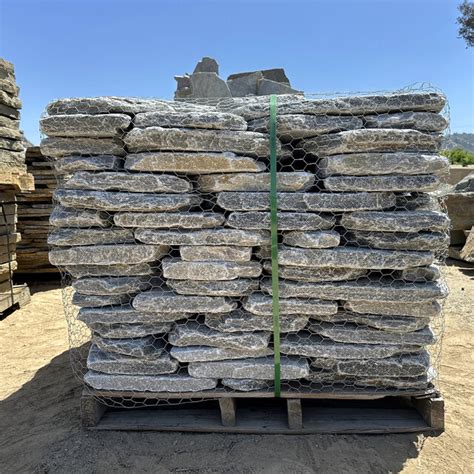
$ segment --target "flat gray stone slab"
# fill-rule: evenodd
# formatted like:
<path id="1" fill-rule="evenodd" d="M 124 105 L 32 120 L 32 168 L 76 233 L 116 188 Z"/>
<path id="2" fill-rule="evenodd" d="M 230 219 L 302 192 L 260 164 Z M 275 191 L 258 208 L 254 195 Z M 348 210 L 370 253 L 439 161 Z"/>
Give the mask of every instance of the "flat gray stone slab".
<path id="1" fill-rule="evenodd" d="M 126 264 L 104 265 L 91 265 L 87 264 L 71 265 L 65 265 L 64 270 L 72 276 L 78 278 L 92 276 L 131 276 L 152 275 L 156 269 L 151 265 L 147 263 L 142 263 L 138 264 Z"/>
<path id="2" fill-rule="evenodd" d="M 326 248 L 337 247 L 340 242 L 340 234 L 335 231 L 291 231 L 283 233 L 283 243 L 289 246 L 307 248 Z"/>
<path id="3" fill-rule="evenodd" d="M 218 76 L 216 72 L 194 72 L 189 78 L 191 84 L 192 98 L 206 98 L 227 97 L 231 97 L 230 91 L 225 81 Z"/>
<path id="4" fill-rule="evenodd" d="M 132 301 L 133 296 L 127 294 L 113 295 L 91 295 L 83 294 L 76 292 L 73 296 L 72 300 L 72 304 L 81 307 L 99 307 L 117 305 L 124 304 L 128 304 Z"/>
<path id="5" fill-rule="evenodd" d="M 340 212 L 358 210 L 382 209 L 393 207 L 396 202 L 394 193 L 377 193 L 371 192 L 369 193 L 278 193 L 278 210 L 284 211 Z M 259 192 L 220 192 L 217 197 L 217 204 L 224 209 L 235 211 L 255 211 L 270 210 L 270 205 L 269 193 Z"/>
<path id="6" fill-rule="evenodd" d="M 184 295 L 219 296 L 240 297 L 248 295 L 259 289 L 259 281 L 255 279 L 238 278 L 233 280 L 213 281 L 174 280 L 170 279 L 167 280 L 167 285 L 177 293 Z"/>
<path id="7" fill-rule="evenodd" d="M 97 114 L 93 115 L 83 114 L 66 114 L 60 115 L 48 116 L 40 119 L 40 129 L 42 133 L 49 136 L 66 137 L 92 137 L 99 138 L 116 136 L 122 133 L 131 125 L 131 116 L 124 114 Z"/>
<path id="8" fill-rule="evenodd" d="M 270 192 L 270 173 L 265 173 L 232 173 L 203 175 L 198 178 L 198 189 L 202 192 L 241 191 L 247 191 L 251 192 L 262 191 Z M 309 189 L 314 183 L 314 174 L 306 172 L 296 172 L 281 172 L 277 173 L 277 189 L 280 191 L 299 191 Z"/>
<path id="9" fill-rule="evenodd" d="M 135 241 L 133 232 L 131 229 L 109 228 L 104 229 L 96 228 L 83 229 L 77 228 L 55 228 L 50 233 L 48 237 L 48 244 L 52 245 L 61 246 L 88 245 L 123 243 L 134 243 Z"/>
<path id="10" fill-rule="evenodd" d="M 236 379 L 226 378 L 221 380 L 222 385 L 236 391 L 242 391 L 246 392 L 253 391 L 263 390 L 271 388 L 274 384 L 270 381 L 259 380 L 247 379 Z"/>
<path id="11" fill-rule="evenodd" d="M 151 229 L 137 229 L 135 232 L 136 239 L 145 243 L 152 243 L 156 244 L 177 246 L 182 245 L 207 245 L 211 246 L 232 245 L 246 247 L 252 247 L 270 243 L 270 231 L 256 230 L 222 229 L 216 229 L 189 231 L 179 230 L 159 231 Z"/>
<path id="12" fill-rule="evenodd" d="M 416 112 L 406 111 L 408 112 L 403 112 L 387 114 L 382 114 L 364 117 L 364 126 L 367 128 L 380 128 L 415 129 L 420 131 L 433 132 L 440 132 L 447 128 L 448 122 L 442 115 L 430 112 Z"/>
<path id="13" fill-rule="evenodd" d="M 211 262 L 189 262 L 174 258 L 167 258 L 162 261 L 163 274 L 165 278 L 184 280 L 201 280 L 205 281 L 228 280 L 232 280 L 240 277 L 247 278 L 254 278 L 260 276 L 262 272 L 262 265 L 256 261 L 242 263 L 234 262 L 217 261 Z"/>
<path id="14" fill-rule="evenodd" d="M 363 387 L 372 387 L 384 389 L 390 388 L 401 389 L 421 390 L 425 390 L 432 381 L 434 377 L 425 375 L 418 377 L 406 377 L 408 378 L 400 377 L 358 377 L 354 382 L 355 385 Z"/>
<path id="15" fill-rule="evenodd" d="M 227 314 L 217 315 L 206 315 L 204 323 L 212 329 L 222 332 L 273 331 L 273 316 L 268 316 L 256 315 L 242 310 L 238 310 Z M 280 318 L 280 332 L 282 333 L 298 331 L 302 330 L 309 323 L 309 315 L 304 316 L 290 315 L 282 315 Z"/>
<path id="16" fill-rule="evenodd" d="M 60 227 L 107 227 L 111 226 L 111 217 L 105 212 L 82 209 L 76 209 L 66 208 L 62 206 L 55 206 L 50 216 L 49 223 L 50 221 L 51 226 Z"/>
<path id="17" fill-rule="evenodd" d="M 409 302 L 384 300 L 380 301 L 362 300 L 350 299 L 344 302 L 343 306 L 346 310 L 362 314 L 368 314 L 422 318 L 432 318 L 439 317 L 442 312 L 442 308 L 439 302 L 435 301 Z"/>
<path id="18" fill-rule="evenodd" d="M 356 247 L 339 247 L 327 249 L 307 249 L 281 246 L 278 253 L 278 260 L 279 264 L 283 265 L 314 268 L 373 269 L 402 269 L 416 266 L 429 265 L 434 261 L 434 255 L 430 252 L 384 250 Z"/>
<path id="19" fill-rule="evenodd" d="M 71 173 L 79 171 L 97 171 L 118 170 L 123 168 L 123 158 L 114 155 L 82 156 L 76 155 L 78 156 L 72 156 L 64 157 L 54 162 L 54 166 L 57 172 L 63 174 Z"/>
<path id="20" fill-rule="evenodd" d="M 333 315 L 337 313 L 337 302 L 325 301 L 309 298 L 305 299 L 289 298 L 287 299 L 280 299 L 280 315 Z M 254 293 L 243 301 L 243 308 L 253 314 L 260 316 L 273 315 L 272 297 L 259 293 Z"/>
<path id="21" fill-rule="evenodd" d="M 266 347 L 262 349 L 253 349 L 247 348 L 243 349 L 219 347 L 199 346 L 193 346 L 177 347 L 175 346 L 171 348 L 170 353 L 171 357 L 183 363 L 212 361 L 223 360 L 244 359 L 250 357 L 263 357 L 272 355 L 274 353 L 270 348 Z"/>
<path id="22" fill-rule="evenodd" d="M 230 152 L 253 156 L 267 157 L 269 152 L 269 140 L 267 135 L 255 132 L 222 130 L 207 130 L 153 127 L 133 129 L 123 138 L 130 152 L 157 151 L 187 151 Z M 277 152 L 281 150 L 281 145 L 277 141 Z"/>
<path id="23" fill-rule="evenodd" d="M 66 207 L 84 208 L 111 211 L 131 211 L 156 212 L 175 211 L 199 205 L 202 200 L 198 195 L 188 194 L 158 194 L 136 193 L 105 191 L 76 190 L 62 189 L 57 189 L 54 195 L 59 202 Z"/>
<path id="24" fill-rule="evenodd" d="M 341 223 L 346 229 L 357 230 L 364 230 L 380 232 L 416 232 L 429 230 L 430 231 L 447 231 L 449 227 L 449 219 L 447 215 L 441 212 L 429 211 L 398 211 L 394 212 L 356 212 L 342 215 Z"/>
<path id="25" fill-rule="evenodd" d="M 195 378 L 187 375 L 175 374 L 157 376 L 143 375 L 117 375 L 105 374 L 93 371 L 88 371 L 84 377 L 84 381 L 93 388 L 99 390 L 150 392 L 196 392 L 214 389 L 217 385 L 217 379 Z"/>
<path id="26" fill-rule="evenodd" d="M 274 361 L 272 357 L 267 357 L 263 358 L 252 358 L 229 361 L 195 362 L 189 363 L 188 370 L 191 376 L 207 378 L 213 373 L 212 377 L 221 378 L 247 379 L 266 380 L 274 380 Z M 306 360 L 298 358 L 281 357 L 281 379 L 286 380 L 294 380 L 304 378 L 309 372 L 309 366 Z"/>
<path id="27" fill-rule="evenodd" d="M 108 155 L 125 156 L 126 154 L 124 143 L 120 138 L 101 138 L 79 137 L 48 137 L 41 140 L 41 151 L 44 156 L 55 158 L 60 158 L 73 155 Z"/>
<path id="28" fill-rule="evenodd" d="M 194 296 L 190 296 L 178 295 L 170 291 L 157 290 L 153 290 L 137 295 L 133 301 L 133 306 L 137 311 L 164 313 L 175 313 L 178 308 L 179 312 L 188 313 L 225 313 L 236 309 L 237 304 L 228 298 L 222 297 Z"/>
<path id="29" fill-rule="evenodd" d="M 435 211 L 441 212 L 442 210 L 440 203 L 440 198 L 436 196 L 438 193 L 403 193 L 397 194 L 396 203 L 396 207 L 401 210 L 408 211 L 416 211 L 418 210 Z"/>
<path id="30" fill-rule="evenodd" d="M 110 374 L 137 375 L 152 375 L 167 374 L 176 372 L 178 368 L 178 362 L 170 358 L 169 354 L 163 354 L 159 357 L 151 359 L 146 359 L 128 356 L 109 352 L 105 352 L 101 350 L 94 344 L 90 350 L 87 361 L 87 368 L 91 370 L 103 373 Z"/>
<path id="31" fill-rule="evenodd" d="M 97 335 L 93 337 L 93 341 L 97 346 L 101 350 L 108 353 L 116 353 L 140 358 L 155 359 L 162 355 L 165 347 L 165 343 L 162 339 L 158 339 L 153 336 L 148 336 L 140 338 L 127 338 L 119 339 L 103 338 Z"/>
<path id="32" fill-rule="evenodd" d="M 182 260 L 187 261 L 218 261 L 241 262 L 246 262 L 250 261 L 252 254 L 252 247 L 224 246 L 204 246 L 195 245 L 197 246 L 182 245 L 179 250 Z"/>
<path id="33" fill-rule="evenodd" d="M 82 294 L 95 295 L 119 295 L 125 293 L 137 293 L 149 289 L 151 286 L 151 280 L 147 277 L 135 277 L 126 276 L 122 277 L 99 277 L 83 278 L 73 281 L 72 286 L 76 291 Z"/>
<path id="34" fill-rule="evenodd" d="M 128 264 L 130 265 L 156 261 L 168 253 L 168 247 L 157 245 L 123 244 L 113 245 L 79 246 L 67 249 L 60 248 L 56 249 L 51 249 L 49 253 L 49 261 L 54 265 L 101 265 Z"/>
<path id="35" fill-rule="evenodd" d="M 408 268 L 401 271 L 396 275 L 400 278 L 406 281 L 415 282 L 435 281 L 441 278 L 441 273 L 437 265 L 432 265 L 425 267 L 420 267 Z"/>
<path id="36" fill-rule="evenodd" d="M 374 192 L 384 191 L 407 192 L 415 191 L 422 192 L 431 192 L 436 190 L 441 186 L 443 182 L 438 176 L 432 175 L 409 176 L 401 175 L 388 175 L 386 176 L 335 176 L 329 177 L 323 180 L 325 189 L 332 191 L 341 192 L 367 191 Z"/>
<path id="37" fill-rule="evenodd" d="M 439 150 L 443 137 L 413 130 L 381 129 L 361 129 L 340 132 L 303 140 L 301 144 L 305 152 L 323 156 L 347 153 L 376 152 L 395 152 L 399 151 L 410 152 L 435 152 Z"/>
<path id="38" fill-rule="evenodd" d="M 231 348 L 244 350 L 249 349 L 257 350 L 267 348 L 270 340 L 270 332 L 257 331 L 252 333 L 242 332 L 225 333 L 211 329 L 203 324 L 192 322 L 187 322 L 183 324 L 176 324 L 173 330 L 168 336 L 168 342 L 174 346 L 195 346 L 199 345 L 204 346 Z"/>
<path id="39" fill-rule="evenodd" d="M 142 193 L 185 193 L 192 190 L 192 186 L 189 180 L 169 175 L 159 175 L 147 173 L 109 172 L 98 172 L 94 173 L 85 171 L 79 171 L 64 183 L 64 188 L 71 189 L 78 189 L 104 191 L 122 191 Z"/>
<path id="40" fill-rule="evenodd" d="M 432 154 L 401 152 L 385 153 L 361 153 L 339 154 L 321 158 L 318 163 L 318 175 L 324 178 L 333 175 L 365 176 L 370 175 L 410 175 L 443 174 L 449 170 L 449 160 L 445 157 L 440 155 Z"/>
<path id="41" fill-rule="evenodd" d="M 334 216 L 328 215 L 321 215 L 316 213 L 278 212 L 277 216 L 278 220 L 278 230 L 312 230 L 329 229 L 334 226 L 336 221 Z M 232 212 L 227 219 L 227 225 L 234 228 L 246 230 L 257 230 L 261 229 L 266 230 L 270 230 L 271 221 L 270 212 L 254 212 Z M 269 240 L 260 243 L 268 246 Z"/>
<path id="42" fill-rule="evenodd" d="M 265 164 L 257 161 L 253 158 L 245 156 L 239 156 L 230 152 L 217 153 L 209 152 L 142 152 L 144 153 L 128 154 L 125 163 L 125 169 L 136 171 L 170 172 L 194 175 L 214 173 L 257 173 L 265 170 Z"/>
<path id="43" fill-rule="evenodd" d="M 197 229 L 218 227 L 225 222 L 225 218 L 223 214 L 208 212 L 151 212 L 144 213 L 142 212 L 127 212 L 115 214 L 113 218 L 116 225 L 124 227 L 162 228 Z"/>

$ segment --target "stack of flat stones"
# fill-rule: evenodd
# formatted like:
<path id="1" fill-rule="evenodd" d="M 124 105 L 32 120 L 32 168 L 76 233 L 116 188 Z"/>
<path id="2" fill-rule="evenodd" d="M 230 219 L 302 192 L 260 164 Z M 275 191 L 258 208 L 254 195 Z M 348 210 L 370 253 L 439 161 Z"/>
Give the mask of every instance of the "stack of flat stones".
<path id="1" fill-rule="evenodd" d="M 66 99 L 51 103 L 40 125 L 45 136 L 41 152 L 53 159 L 58 170 L 71 175 L 56 190 L 57 205 L 51 214 L 50 261 L 67 274 L 78 314 L 70 326 L 72 330 L 85 323 L 93 333 L 84 381 L 94 389 L 113 391 L 192 392 L 219 390 L 273 390 L 274 360 L 270 236 L 269 110 L 268 97 L 225 99 L 211 106 L 186 102 L 104 97 L 88 99 Z M 437 154 L 447 122 L 440 113 L 446 97 L 436 92 L 408 92 L 385 95 L 359 96 L 311 100 L 299 95 L 278 96 L 278 205 L 281 377 L 286 390 L 426 390 L 434 374 L 428 348 L 437 341 L 432 327 L 441 316 L 441 301 L 448 294 L 436 263 L 447 247 L 449 222 L 432 193 L 441 185 L 450 164 Z"/>

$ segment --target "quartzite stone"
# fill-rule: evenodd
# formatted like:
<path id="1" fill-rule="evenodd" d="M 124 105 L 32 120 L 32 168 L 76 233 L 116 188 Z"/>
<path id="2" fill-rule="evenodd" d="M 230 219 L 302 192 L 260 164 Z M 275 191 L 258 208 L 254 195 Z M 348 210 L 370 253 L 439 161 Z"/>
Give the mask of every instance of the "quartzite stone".
<path id="1" fill-rule="evenodd" d="M 320 159 L 318 163 L 318 175 L 325 177 L 334 175 L 364 176 L 369 175 L 389 175 L 394 174 L 407 175 L 441 174 L 449 171 L 449 160 L 443 156 L 432 154 L 410 153 L 402 152 L 386 153 L 354 153 L 333 155 Z"/>
<path id="2" fill-rule="evenodd" d="M 9 95 L 18 96 L 19 94 L 19 87 L 15 84 L 14 80 L 10 80 L 5 78 L 0 78 L 0 90 L 8 94 Z"/>
<path id="3" fill-rule="evenodd" d="M 131 338 L 117 339 L 103 338 L 98 336 L 94 336 L 93 341 L 99 349 L 105 352 L 111 352 L 126 355 L 133 357 L 139 357 L 149 359 L 155 359 L 163 353 L 165 346 L 165 342 L 161 339 L 157 339 L 152 335 L 140 338 Z"/>
<path id="4" fill-rule="evenodd" d="M 159 231 L 151 229 L 137 229 L 135 232 L 136 239 L 145 243 L 152 243 L 156 244 L 177 246 L 182 245 L 207 245 L 211 246 L 230 245 L 249 247 L 267 244 L 270 242 L 270 232 L 266 231 L 251 231 L 236 229 L 227 229 L 222 228 L 216 229 L 190 231 L 183 231 L 179 230 L 173 231 Z"/>
<path id="5" fill-rule="evenodd" d="M 11 95 L 2 90 L 0 90 L 0 103 L 6 105 L 4 106 L 10 107 L 14 109 L 21 109 L 22 105 L 22 104 L 19 98 Z"/>
<path id="6" fill-rule="evenodd" d="M 26 149 L 25 148 L 22 142 L 16 139 L 3 137 L 0 134 L 0 148 L 7 150 L 22 152 Z"/>
<path id="7" fill-rule="evenodd" d="M 410 302 L 383 300 L 379 301 L 359 300 L 349 298 L 349 301 L 344 302 L 344 309 L 362 314 L 375 314 L 391 316 L 403 316 L 419 318 L 433 318 L 441 316 L 442 308 L 439 302 L 435 301 Z M 357 297 L 356 292 L 353 298 Z"/>
<path id="8" fill-rule="evenodd" d="M 254 261 L 241 263 L 220 261 L 206 262 L 188 262 L 175 258 L 163 259 L 162 265 L 164 278 L 184 280 L 201 280 L 205 281 L 228 280 L 232 280 L 241 277 L 254 278 L 259 276 L 262 272 L 262 267 L 260 263 Z"/>
<path id="9" fill-rule="evenodd" d="M 74 228 L 56 228 L 51 231 L 48 237 L 48 244 L 52 245 L 61 246 L 88 245 L 123 243 L 134 243 L 135 241 L 133 232 L 131 229 L 109 228 L 105 229 L 95 228 L 84 229 Z"/>
<path id="10" fill-rule="evenodd" d="M 250 357 L 263 357 L 272 355 L 274 353 L 270 348 L 266 347 L 262 349 L 253 349 L 247 348 L 243 349 L 205 346 L 187 346 L 183 347 L 172 347 L 169 354 L 174 358 L 183 363 L 196 362 L 201 362 L 222 360 L 243 359 Z"/>
<path id="11" fill-rule="evenodd" d="M 409 176 L 399 175 L 389 175 L 385 176 L 335 176 L 324 179 L 324 187 L 329 190 L 339 192 L 367 191 L 371 192 L 380 191 L 390 191 L 399 192 L 408 191 L 431 192 L 436 190 L 441 186 L 442 181 L 438 176 L 432 175 Z"/>
<path id="12" fill-rule="evenodd" d="M 48 116 L 40 120 L 40 128 L 41 132 L 49 136 L 68 137 L 93 137 L 97 138 L 117 136 L 129 127 L 131 122 L 131 117 L 124 114 L 98 114 L 94 115 L 78 114 L 60 115 Z"/>
<path id="13" fill-rule="evenodd" d="M 340 242 L 340 234 L 335 231 L 317 231 L 313 232 L 297 231 L 283 233 L 283 243 L 289 246 L 307 248 L 326 248 L 337 247 Z"/>
<path id="14" fill-rule="evenodd" d="M 60 206 L 55 206 L 50 216 L 49 221 L 51 226 L 60 227 L 109 227 L 111 224 L 111 217 L 106 212 L 102 212 L 84 209 L 71 209 Z"/>
<path id="15" fill-rule="evenodd" d="M 90 264 L 69 265 L 65 266 L 64 270 L 71 275 L 76 278 L 92 276 L 131 276 L 150 275 L 154 273 L 156 269 L 151 265 L 147 263 L 141 263 L 139 264 L 127 264 L 105 265 L 88 265 Z"/>
<path id="16" fill-rule="evenodd" d="M 278 212 L 278 230 L 310 230 L 329 229 L 335 225 L 335 220 L 334 216 L 328 215 L 322 215 L 308 212 L 306 213 L 292 213 Z M 227 219 L 227 225 L 234 228 L 247 230 L 270 229 L 271 221 L 270 212 L 232 212 Z M 267 240 L 258 245 L 268 244 L 270 240 Z"/>
<path id="17" fill-rule="evenodd" d="M 396 207 L 400 210 L 409 211 L 422 210 L 437 211 L 441 211 L 440 200 L 434 193 L 429 194 L 425 193 L 405 193 L 403 194 L 397 194 L 396 201 Z"/>
<path id="18" fill-rule="evenodd" d="M 271 95 L 275 94 L 279 95 L 284 94 L 303 94 L 303 92 L 292 88 L 287 84 L 282 83 L 263 78 L 258 81 L 257 86 L 257 95 L 261 96 L 266 95 Z"/>
<path id="19" fill-rule="evenodd" d="M 229 361 L 193 362 L 189 364 L 188 369 L 191 376 L 202 378 L 206 378 L 210 376 L 218 378 L 252 379 L 263 380 L 273 380 L 275 375 L 274 362 L 273 358 L 269 357 L 263 358 L 252 358 Z M 308 363 L 305 359 L 288 357 L 281 357 L 281 380 L 291 380 L 303 378 L 309 374 L 309 367 Z"/>
<path id="20" fill-rule="evenodd" d="M 113 295 L 127 293 L 135 293 L 149 289 L 151 285 L 150 279 L 146 277 L 133 277 L 125 276 L 123 277 L 101 277 L 83 278 L 76 280 L 72 284 L 73 288 L 78 292 L 82 294 L 93 295 Z"/>
<path id="21" fill-rule="evenodd" d="M 127 338 L 138 338 L 150 335 L 165 334 L 172 330 L 173 323 L 169 322 L 164 323 L 140 323 L 134 324 L 130 323 L 120 324 L 93 324 L 89 325 L 90 329 L 99 335 L 104 338 L 118 339 Z"/>
<path id="22" fill-rule="evenodd" d="M 343 212 L 359 210 L 381 209 L 393 207 L 396 203 L 395 195 L 391 193 L 364 193 L 360 192 L 356 193 L 331 193 L 278 193 L 278 209 L 282 211 L 302 211 L 325 212 Z M 259 192 L 220 192 L 217 198 L 217 204 L 224 209 L 235 211 L 255 211 L 270 210 L 270 205 L 269 193 Z"/>
<path id="23" fill-rule="evenodd" d="M 438 266 L 434 265 L 431 265 L 427 267 L 420 267 L 408 268 L 403 270 L 396 275 L 404 281 L 418 282 L 431 281 L 438 280 L 441 276 L 441 274 Z"/>
<path id="24" fill-rule="evenodd" d="M 241 97 L 257 95 L 257 89 L 258 81 L 263 78 L 261 71 L 256 71 L 244 75 L 231 78 L 230 75 L 226 82 L 228 87 L 233 97 Z"/>
<path id="25" fill-rule="evenodd" d="M 202 192 L 241 191 L 247 191 L 251 192 L 262 191 L 270 192 L 270 173 L 228 173 L 224 174 L 219 174 L 203 175 L 198 178 L 198 189 Z M 305 190 L 311 187 L 314 182 L 314 174 L 306 172 L 283 172 L 277 173 L 277 189 L 280 191 L 296 191 Z"/>
<path id="26" fill-rule="evenodd" d="M 167 228 L 190 229 L 194 228 L 198 229 L 218 227 L 225 222 L 225 218 L 222 214 L 210 212 L 186 212 L 176 213 L 166 212 L 154 213 L 156 212 L 138 213 L 127 212 L 125 213 L 119 213 L 114 215 L 114 221 L 116 225 L 124 227 Z"/>
<path id="27" fill-rule="evenodd" d="M 16 109 L 5 105 L 0 102 L 0 115 L 5 116 L 9 118 L 17 120 L 20 118 L 20 114 L 19 110 Z"/>
<path id="28" fill-rule="evenodd" d="M 5 127 L 1 125 L 1 119 L 0 121 L 0 137 L 15 140 L 21 140 L 23 135 L 21 131 L 15 128 Z M 25 148 L 24 147 L 21 143 L 19 144 L 23 147 L 21 149 Z"/>
<path id="29" fill-rule="evenodd" d="M 195 175 L 213 173 L 239 173 L 243 172 L 254 173 L 264 171 L 266 167 L 265 164 L 257 161 L 253 158 L 244 156 L 237 156 L 236 154 L 228 152 L 219 153 L 205 152 L 143 152 L 145 153 L 128 154 L 125 162 L 125 169 L 136 171 L 169 172 Z"/>
<path id="30" fill-rule="evenodd" d="M 53 196 L 64 206 L 112 211 L 144 211 L 142 212 L 173 211 L 183 209 L 199 205 L 202 201 L 199 196 L 190 194 L 156 194 L 98 191 L 58 189 Z"/>
<path id="31" fill-rule="evenodd" d="M 430 132 L 439 132 L 444 130 L 448 125 L 447 120 L 440 114 L 429 112 L 416 112 L 406 111 L 408 112 L 403 112 L 388 114 L 382 114 L 364 117 L 364 126 L 367 128 L 384 128 L 413 129 Z"/>
<path id="32" fill-rule="evenodd" d="M 60 158 L 72 155 L 108 155 L 125 156 L 126 153 L 123 141 L 118 138 L 101 138 L 79 137 L 50 137 L 42 140 L 41 145 L 41 151 L 43 155 L 55 158 Z"/>
<path id="33" fill-rule="evenodd" d="M 188 322 L 183 324 L 176 324 L 173 330 L 168 336 L 168 342 L 174 346 L 195 346 L 199 345 L 215 347 L 233 348 L 243 350 L 248 349 L 259 350 L 268 347 L 270 336 L 269 332 L 258 331 L 250 333 L 242 332 L 224 333 L 211 329 L 203 324 L 195 322 Z"/>
<path id="34" fill-rule="evenodd" d="M 259 289 L 259 282 L 255 279 L 250 279 L 238 278 L 238 279 L 223 281 L 204 281 L 182 280 L 176 280 L 168 279 L 166 283 L 171 288 L 178 294 L 186 295 L 219 296 L 241 297 L 252 293 Z"/>
<path id="35" fill-rule="evenodd" d="M 202 98 L 231 97 L 230 91 L 225 81 L 218 76 L 215 72 L 195 72 L 190 76 L 192 97 L 195 98 Z"/>
<path id="36" fill-rule="evenodd" d="M 1 115 L 0 116 L 0 127 L 14 130 L 19 131 L 19 129 L 20 121 Z"/>
<path id="37" fill-rule="evenodd" d="M 168 251 L 168 247 L 159 245 L 121 244 L 114 245 L 79 246 L 67 249 L 52 249 L 49 254 L 50 262 L 54 265 L 60 266 L 67 265 L 113 265 L 126 264 L 130 265 L 156 261 L 165 255 Z"/>
<path id="38" fill-rule="evenodd" d="M 128 304 L 131 302 L 132 296 L 127 294 L 119 295 L 88 295 L 82 294 L 75 292 L 72 299 L 72 304 L 81 307 L 98 307 L 115 305 L 122 304 Z"/>
<path id="39" fill-rule="evenodd" d="M 356 212 L 342 215 L 341 225 L 348 229 L 355 230 L 364 230 L 380 232 L 416 232 L 429 230 L 432 231 L 447 231 L 449 227 L 449 219 L 447 215 L 441 212 L 429 211 L 398 211 L 394 212 Z"/>
<path id="40" fill-rule="evenodd" d="M 25 155 L 24 151 L 19 152 L 15 151 L 5 150 L 0 148 L 0 161 L 2 164 L 2 168 L 18 168 L 22 171 L 26 172 L 25 159 Z M 18 173 L 18 169 L 14 171 Z"/>
<path id="41" fill-rule="evenodd" d="M 138 173 L 134 174 L 126 172 L 102 172 L 94 173 L 82 171 L 76 173 L 69 179 L 65 182 L 64 187 L 70 189 L 80 189 L 104 191 L 110 190 L 143 193 L 184 193 L 192 190 L 192 185 L 188 180 L 170 175 L 159 175 L 147 173 Z"/>
<path id="42" fill-rule="evenodd" d="M 376 152 L 394 152 L 398 151 L 413 152 L 435 152 L 439 150 L 443 138 L 439 135 L 433 135 L 413 130 L 381 129 L 361 129 L 340 132 L 303 140 L 301 144 L 305 152 L 323 156 L 347 153 Z"/>
<path id="43" fill-rule="evenodd" d="M 79 171 L 95 171 L 118 170 L 123 168 L 123 158 L 112 155 L 103 155 L 101 156 L 68 156 L 55 161 L 54 166 L 57 172 L 63 174 L 71 173 Z"/>
<path id="44" fill-rule="evenodd" d="M 376 389 L 383 389 L 392 388 L 406 390 L 426 390 L 434 377 L 424 375 L 419 377 L 397 377 L 393 378 L 387 377 L 359 377 L 353 381 L 354 384 L 361 387 L 373 387 Z"/>
<path id="45" fill-rule="evenodd" d="M 250 261 L 252 254 L 252 247 L 224 246 L 197 246 L 180 246 L 180 255 L 183 261 L 219 261 L 242 262 L 246 262 Z"/>
<path id="46" fill-rule="evenodd" d="M 157 290 L 154 290 L 138 294 L 133 301 L 133 306 L 137 311 L 167 313 L 174 313 L 178 310 L 184 313 L 225 313 L 236 309 L 237 304 L 228 298 L 222 297 L 194 296 L 188 296 L 178 295 L 170 291 Z"/>
<path id="47" fill-rule="evenodd" d="M 246 392 L 251 391 L 263 390 L 271 388 L 274 384 L 270 381 L 259 380 L 247 379 L 239 379 L 225 378 L 221 380 L 222 385 L 229 388 L 233 390 L 242 391 Z"/>
<path id="48" fill-rule="evenodd" d="M 93 388 L 99 390 L 107 390 L 122 391 L 126 390 L 134 392 L 168 392 L 172 393 L 181 392 L 197 392 L 214 389 L 217 385 L 217 379 L 194 378 L 187 375 L 175 374 L 156 376 L 134 375 L 115 375 L 105 374 L 93 371 L 88 371 L 84 377 L 84 381 Z"/>

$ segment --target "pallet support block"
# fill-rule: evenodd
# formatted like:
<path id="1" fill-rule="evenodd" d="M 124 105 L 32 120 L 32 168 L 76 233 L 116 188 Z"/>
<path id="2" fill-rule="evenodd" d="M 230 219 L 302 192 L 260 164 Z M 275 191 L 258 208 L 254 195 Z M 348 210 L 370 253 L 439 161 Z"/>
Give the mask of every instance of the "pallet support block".
<path id="1" fill-rule="evenodd" d="M 235 398 L 230 397 L 228 398 L 219 398 L 219 404 L 221 416 L 222 425 L 229 427 L 235 426 L 236 422 L 236 402 Z"/>
<path id="2" fill-rule="evenodd" d="M 288 424 L 289 429 L 292 430 L 303 429 L 303 421 L 302 412 L 301 399 L 287 399 Z"/>

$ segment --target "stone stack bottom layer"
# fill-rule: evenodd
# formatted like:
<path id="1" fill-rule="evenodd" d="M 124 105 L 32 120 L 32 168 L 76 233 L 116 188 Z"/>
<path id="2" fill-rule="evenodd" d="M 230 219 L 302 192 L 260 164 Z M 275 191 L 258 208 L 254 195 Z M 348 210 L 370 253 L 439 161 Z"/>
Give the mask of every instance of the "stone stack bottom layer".
<path id="1" fill-rule="evenodd" d="M 43 154 L 53 159 L 58 172 L 68 176 L 55 191 L 56 205 L 50 219 L 50 261 L 65 274 L 66 293 L 73 297 L 66 305 L 72 344 L 79 346 L 93 336 L 81 374 L 90 388 L 111 391 L 192 392 L 273 390 L 274 366 L 270 234 L 269 111 L 268 98 L 254 97 L 224 100 L 210 105 L 160 100 L 103 97 L 59 100 L 50 104 L 41 122 Z M 449 162 L 438 153 L 446 120 L 441 114 L 446 98 L 438 92 L 419 91 L 315 100 L 291 95 L 278 97 L 278 209 L 281 369 L 284 391 L 346 390 L 363 391 L 424 390 L 431 387 L 442 300 L 448 294 L 437 265 L 447 249 L 449 221 L 434 194 L 445 178 Z"/>

